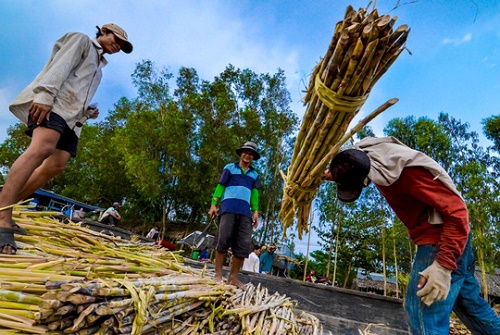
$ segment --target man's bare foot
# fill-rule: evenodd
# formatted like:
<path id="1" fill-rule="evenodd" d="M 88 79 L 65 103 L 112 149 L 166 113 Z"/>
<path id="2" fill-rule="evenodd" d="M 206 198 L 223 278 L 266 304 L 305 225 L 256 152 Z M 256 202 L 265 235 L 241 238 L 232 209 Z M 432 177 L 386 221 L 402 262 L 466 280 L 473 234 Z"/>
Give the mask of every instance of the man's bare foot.
<path id="1" fill-rule="evenodd" d="M 214 279 L 215 282 L 219 284 L 222 284 L 223 283 L 223 279 L 222 276 L 215 276 Z"/>
<path id="2" fill-rule="evenodd" d="M 0 254 L 8 254 L 12 255 L 16 254 L 15 248 L 14 250 L 11 246 L 4 246 L 2 250 L 1 249 Z"/>
<path id="3" fill-rule="evenodd" d="M 238 288 L 242 290 L 246 290 L 246 289 L 245 285 L 238 280 L 237 279 L 235 280 L 231 280 L 229 278 L 227 283 L 230 285 L 236 286 Z"/>
<path id="4" fill-rule="evenodd" d="M 17 250 L 17 248 L 14 237 L 14 233 L 15 231 L 11 228 L 9 223 L 9 228 L 3 227 L 5 226 L 0 226 L 0 253 L 3 254 L 15 254 Z"/>

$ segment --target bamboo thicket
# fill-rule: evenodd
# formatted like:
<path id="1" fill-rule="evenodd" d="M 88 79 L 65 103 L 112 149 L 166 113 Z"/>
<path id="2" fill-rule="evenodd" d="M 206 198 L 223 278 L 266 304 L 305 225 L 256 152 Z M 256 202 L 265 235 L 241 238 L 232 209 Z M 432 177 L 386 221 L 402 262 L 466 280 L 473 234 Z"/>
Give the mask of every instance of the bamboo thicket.
<path id="1" fill-rule="evenodd" d="M 370 11 L 362 8 L 357 11 L 348 6 L 343 20 L 336 24 L 333 37 L 325 56 L 314 68 L 304 101 L 307 106 L 295 144 L 291 162 L 286 174 L 282 172 L 285 183 L 280 216 L 286 232 L 296 217 L 299 239 L 308 229 L 307 225 L 312 202 L 318 190 L 323 172 L 331 159 L 348 139 L 374 117 L 395 103 L 397 99 L 389 100 L 357 125 L 354 129 L 347 133 L 348 126 L 365 102 L 372 88 L 393 63 L 404 49 L 410 29 L 405 25 L 393 28 L 397 18 L 379 14 L 376 8 Z"/>

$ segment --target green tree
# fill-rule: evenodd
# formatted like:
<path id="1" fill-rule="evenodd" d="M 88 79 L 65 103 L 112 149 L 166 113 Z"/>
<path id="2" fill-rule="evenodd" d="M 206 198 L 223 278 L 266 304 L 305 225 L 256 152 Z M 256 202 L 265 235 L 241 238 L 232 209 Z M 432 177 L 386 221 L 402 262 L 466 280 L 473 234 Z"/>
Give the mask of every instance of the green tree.
<path id="1" fill-rule="evenodd" d="M 28 147 L 30 142 L 30 138 L 24 133 L 26 126 L 22 123 L 17 123 L 7 128 L 7 136 L 3 143 L 0 146 L 0 166 L 5 166 L 10 167 L 14 162 Z"/>
<path id="2" fill-rule="evenodd" d="M 299 121 L 289 108 L 290 100 L 283 71 L 279 70 L 275 75 L 257 74 L 249 70 L 242 70 L 229 66 L 211 82 L 200 80 L 194 69 L 180 68 L 177 79 L 165 69 L 158 70 L 150 60 L 139 63 L 132 77 L 138 93 L 135 99 L 122 98 L 104 121 L 98 125 L 94 132 L 88 130 L 89 140 L 88 147 L 99 147 L 116 155 L 109 162 L 115 166 L 113 177 L 99 170 L 96 174 L 110 180 L 118 178 L 128 185 L 123 188 L 127 193 L 116 192 L 125 203 L 129 221 L 140 222 L 160 220 L 164 214 L 177 220 L 194 223 L 203 221 L 210 203 L 211 194 L 225 165 L 238 159 L 234 150 L 248 140 L 258 143 L 262 159 L 254 163 L 262 178 L 261 213 L 264 221 L 275 222 L 279 205 L 282 183 L 279 172 L 289 148 L 290 138 Z M 102 165 L 104 157 L 88 157 L 86 165 L 76 164 L 72 171 L 98 170 L 97 163 Z M 63 188 L 75 195 L 80 185 L 73 188 L 59 180 Z M 170 85 L 175 79 L 176 89 L 171 94 Z"/>
<path id="3" fill-rule="evenodd" d="M 494 143 L 493 149 L 498 152 L 500 152 L 500 115 L 496 115 L 485 119 L 482 121 L 483 127 L 483 131 L 486 137 Z"/>

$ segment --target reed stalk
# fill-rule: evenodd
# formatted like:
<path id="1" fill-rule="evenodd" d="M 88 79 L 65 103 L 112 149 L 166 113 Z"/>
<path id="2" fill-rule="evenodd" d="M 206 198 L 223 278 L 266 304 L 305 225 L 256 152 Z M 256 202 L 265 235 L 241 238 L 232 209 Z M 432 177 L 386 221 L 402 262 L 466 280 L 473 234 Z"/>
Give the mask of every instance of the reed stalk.
<path id="1" fill-rule="evenodd" d="M 270 295 L 265 288 L 248 286 L 248 291 L 239 290 L 232 286 L 215 283 L 210 273 L 188 267 L 180 262 L 183 258 L 177 255 L 133 242 L 122 243 L 119 239 L 105 238 L 92 233 L 86 234 L 86 228 L 74 229 L 73 223 L 63 224 L 45 214 L 25 216 L 24 212 L 14 210 L 14 220 L 31 234 L 29 239 L 16 235 L 16 241 L 23 239 L 23 248 L 18 255 L 3 255 L 0 265 L 0 334 L 4 329 L 6 334 L 140 334 L 191 334 L 230 333 L 235 334 L 256 332 L 274 310 L 282 304 L 283 315 L 293 315 L 289 299 L 278 294 Z M 301 320 L 297 315 L 295 323 L 291 322 L 298 329 Z M 288 331 L 294 327 L 284 323 L 282 329 Z M 230 315 L 224 311 L 234 311 Z"/>

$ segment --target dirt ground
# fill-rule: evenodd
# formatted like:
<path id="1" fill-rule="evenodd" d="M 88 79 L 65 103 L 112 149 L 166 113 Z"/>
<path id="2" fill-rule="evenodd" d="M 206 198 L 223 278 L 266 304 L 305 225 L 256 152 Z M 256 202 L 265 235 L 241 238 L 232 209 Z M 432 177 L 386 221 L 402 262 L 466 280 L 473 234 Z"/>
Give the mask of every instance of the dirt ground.
<path id="1" fill-rule="evenodd" d="M 450 322 L 450 330 L 449 335 L 471 335 L 471 332 L 467 330 L 467 328 L 457 319 L 451 319 Z"/>
<path id="2" fill-rule="evenodd" d="M 452 318 L 450 321 L 450 330 L 449 335 L 469 335 L 473 334 L 460 322 L 460 320 Z M 496 305 L 494 309 L 499 316 L 500 316 L 500 305 Z"/>

